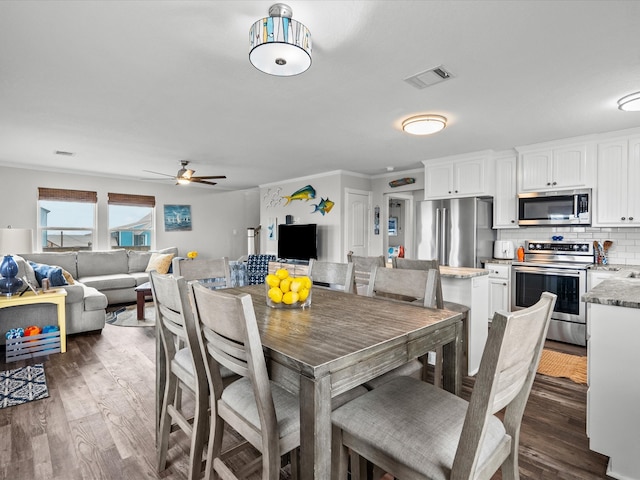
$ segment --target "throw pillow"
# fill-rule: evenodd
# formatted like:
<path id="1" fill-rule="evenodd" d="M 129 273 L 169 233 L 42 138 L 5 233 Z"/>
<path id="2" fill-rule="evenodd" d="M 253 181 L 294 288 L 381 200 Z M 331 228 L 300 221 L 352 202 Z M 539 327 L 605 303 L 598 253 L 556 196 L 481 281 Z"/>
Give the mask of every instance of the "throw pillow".
<path id="1" fill-rule="evenodd" d="M 146 269 L 145 268 L 145 272 L 155 271 L 161 274 L 165 274 L 168 273 L 174 254 L 164 254 L 152 253 L 152 254 Z"/>
<path id="2" fill-rule="evenodd" d="M 62 273 L 65 279 L 69 285 L 74 285 L 75 283 L 75 282 L 71 274 L 67 271 L 63 269 L 62 268 Z"/>
<path id="3" fill-rule="evenodd" d="M 42 281 L 44 278 L 48 278 L 51 286 L 56 287 L 65 285 L 69 285 L 68 284 L 62 272 L 62 268 L 58 266 L 52 266 L 44 264 L 40 264 L 30 261 L 28 262 L 34 270 L 36 278 L 39 284 L 42 285 Z"/>

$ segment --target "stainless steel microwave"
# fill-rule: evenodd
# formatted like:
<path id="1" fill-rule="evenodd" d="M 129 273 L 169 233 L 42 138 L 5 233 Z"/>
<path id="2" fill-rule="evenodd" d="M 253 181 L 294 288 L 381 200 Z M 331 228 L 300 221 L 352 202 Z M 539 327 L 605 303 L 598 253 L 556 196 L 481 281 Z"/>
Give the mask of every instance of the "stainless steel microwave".
<path id="1" fill-rule="evenodd" d="M 591 225 L 591 189 L 579 189 L 577 190 L 555 191 L 528 193 L 522 193 L 518 195 L 518 223 L 523 226 L 542 225 Z"/>

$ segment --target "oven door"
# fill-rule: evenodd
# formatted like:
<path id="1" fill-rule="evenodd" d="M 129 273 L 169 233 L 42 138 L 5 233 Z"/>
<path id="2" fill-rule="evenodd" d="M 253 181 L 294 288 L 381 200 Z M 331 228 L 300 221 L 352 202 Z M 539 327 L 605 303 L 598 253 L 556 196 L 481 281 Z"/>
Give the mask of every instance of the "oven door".
<path id="1" fill-rule="evenodd" d="M 517 265 L 513 267 L 512 298 L 512 311 L 528 307 L 536 303 L 543 292 L 547 291 L 558 295 L 552 318 L 558 320 L 586 324 L 586 310 L 585 303 L 581 299 L 586 290 L 586 270 L 567 268 L 561 268 L 545 266 L 533 266 Z"/>

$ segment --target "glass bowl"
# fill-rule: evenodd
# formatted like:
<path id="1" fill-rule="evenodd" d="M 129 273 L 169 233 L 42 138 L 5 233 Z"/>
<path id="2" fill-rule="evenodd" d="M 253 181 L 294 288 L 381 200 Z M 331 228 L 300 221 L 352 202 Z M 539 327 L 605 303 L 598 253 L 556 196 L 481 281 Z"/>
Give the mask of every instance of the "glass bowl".
<path id="1" fill-rule="evenodd" d="M 266 298 L 266 302 L 269 307 L 285 309 L 305 308 L 311 306 L 312 294 L 312 282 L 310 276 L 288 276 L 283 279 L 268 278 L 276 275 L 268 275 L 265 280 Z"/>

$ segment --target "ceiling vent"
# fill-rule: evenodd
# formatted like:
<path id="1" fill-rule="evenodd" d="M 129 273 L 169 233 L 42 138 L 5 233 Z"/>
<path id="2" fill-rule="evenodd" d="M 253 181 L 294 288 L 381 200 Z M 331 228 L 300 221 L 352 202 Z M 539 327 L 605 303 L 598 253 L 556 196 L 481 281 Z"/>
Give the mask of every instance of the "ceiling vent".
<path id="1" fill-rule="evenodd" d="M 449 72 L 441 65 L 411 76 L 404 79 L 404 81 L 418 89 L 423 89 L 454 77 L 454 76 Z"/>

